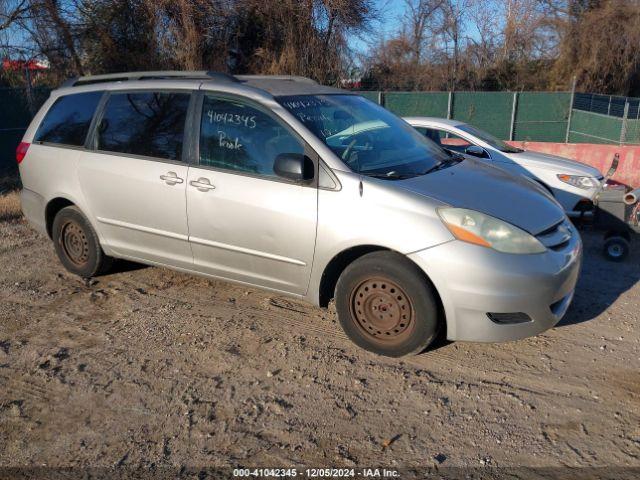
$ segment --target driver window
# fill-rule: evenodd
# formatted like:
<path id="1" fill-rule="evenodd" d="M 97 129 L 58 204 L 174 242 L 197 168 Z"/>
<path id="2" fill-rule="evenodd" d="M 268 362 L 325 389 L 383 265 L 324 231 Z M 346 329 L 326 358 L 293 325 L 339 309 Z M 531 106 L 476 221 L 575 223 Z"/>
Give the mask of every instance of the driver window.
<path id="1" fill-rule="evenodd" d="M 472 144 L 463 138 L 448 131 L 431 128 L 423 128 L 419 129 L 427 138 L 446 149 L 459 152 L 464 153 L 467 147 L 471 146 Z"/>
<path id="2" fill-rule="evenodd" d="M 280 123 L 264 112 L 258 109 L 239 101 L 211 96 L 204 96 L 201 124 L 199 165 L 271 177 L 276 177 L 273 167 L 275 159 L 279 154 L 288 153 L 304 154 L 304 145 Z"/>

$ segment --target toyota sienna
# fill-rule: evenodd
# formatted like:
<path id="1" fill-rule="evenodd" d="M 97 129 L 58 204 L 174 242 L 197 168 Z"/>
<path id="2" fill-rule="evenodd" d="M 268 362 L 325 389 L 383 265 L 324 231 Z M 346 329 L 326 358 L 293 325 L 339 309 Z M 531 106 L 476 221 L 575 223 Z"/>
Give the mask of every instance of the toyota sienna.
<path id="1" fill-rule="evenodd" d="M 449 340 L 506 341 L 538 334 L 560 321 L 571 301 L 581 265 L 581 240 L 559 204 L 533 180 L 513 176 L 478 159 L 442 149 L 392 113 L 354 93 L 323 86 L 307 78 L 284 76 L 235 76 L 206 72 L 140 72 L 76 78 L 54 91 L 30 124 L 16 155 L 24 188 L 21 194 L 23 214 L 39 230 L 50 237 L 65 269 L 86 278 L 106 272 L 115 257 L 259 287 L 325 307 L 334 298 L 339 320 L 346 333 L 359 346 L 382 355 L 399 356 L 422 351 L 442 328 Z"/>

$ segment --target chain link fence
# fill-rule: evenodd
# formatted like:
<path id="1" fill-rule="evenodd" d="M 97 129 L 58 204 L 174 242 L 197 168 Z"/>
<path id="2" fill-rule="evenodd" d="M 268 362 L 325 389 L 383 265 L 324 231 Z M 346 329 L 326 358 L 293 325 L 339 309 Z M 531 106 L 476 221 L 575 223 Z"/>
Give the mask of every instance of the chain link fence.
<path id="1" fill-rule="evenodd" d="M 472 124 L 502 139 L 522 141 L 589 143 L 628 145 L 640 144 L 640 99 L 592 94 L 564 92 L 392 92 L 368 91 L 360 94 L 401 116 L 429 116 L 454 119 Z M 0 117 L 0 171 L 13 167 L 15 149 L 23 135 L 33 115 L 48 96 L 50 90 L 42 88 L 22 89 L 0 88 L 0 103 L 3 113 Z"/>
<path id="2" fill-rule="evenodd" d="M 640 99 L 568 92 L 378 92 L 360 92 L 365 96 L 401 116 L 431 116 L 459 120 L 479 127 L 502 139 L 521 141 L 559 142 L 632 145 L 640 144 Z"/>
<path id="3" fill-rule="evenodd" d="M 576 93 L 574 99 L 570 126 L 568 134 L 568 141 L 579 143 L 595 143 L 629 145 L 640 144 L 640 98 L 614 96 L 594 94 Z"/>
<path id="4" fill-rule="evenodd" d="M 571 93 L 567 92 L 412 92 L 360 92 L 365 96 L 401 116 L 431 116 L 458 120 L 472 124 L 502 139 L 529 141 L 565 142 L 569 117 Z"/>

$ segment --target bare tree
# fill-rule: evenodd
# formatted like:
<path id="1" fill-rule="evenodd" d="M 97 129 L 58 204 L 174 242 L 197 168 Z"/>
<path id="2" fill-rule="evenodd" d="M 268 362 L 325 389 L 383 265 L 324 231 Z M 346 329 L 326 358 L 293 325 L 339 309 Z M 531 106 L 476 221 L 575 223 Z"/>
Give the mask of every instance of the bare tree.
<path id="1" fill-rule="evenodd" d="M 434 24 L 438 11 L 442 6 L 445 0 L 405 0 L 406 10 L 403 20 L 404 20 L 403 33 L 409 44 L 413 54 L 413 60 L 416 65 L 423 61 L 423 52 L 427 39 L 433 36 L 434 29 Z"/>
<path id="2" fill-rule="evenodd" d="M 29 9 L 29 4 L 28 0 L 0 0 L 0 31 L 6 30 L 14 25 Z"/>
<path id="3" fill-rule="evenodd" d="M 464 24 L 470 5 L 469 0 L 446 0 L 442 3 L 441 10 L 441 21 L 440 30 L 450 63 L 448 78 L 449 89 L 453 90 L 457 89 L 460 66 L 461 51 L 464 46 L 463 43 L 466 39 L 464 29 Z"/>
<path id="4" fill-rule="evenodd" d="M 588 91 L 634 95 L 640 94 L 640 4 L 633 0 L 604 0 L 600 2 L 583 0 L 582 2 L 575 1 L 565 9 L 565 14 L 559 16 L 558 23 L 560 39 L 560 51 L 555 63 L 554 73 L 556 82 L 566 85 L 573 76 L 577 77 L 578 88 Z"/>

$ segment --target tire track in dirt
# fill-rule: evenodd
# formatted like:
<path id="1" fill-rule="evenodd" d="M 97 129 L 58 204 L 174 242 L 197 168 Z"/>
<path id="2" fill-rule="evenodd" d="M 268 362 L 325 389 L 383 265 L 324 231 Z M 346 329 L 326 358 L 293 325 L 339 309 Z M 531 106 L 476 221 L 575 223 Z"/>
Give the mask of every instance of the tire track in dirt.
<path id="1" fill-rule="evenodd" d="M 345 336 L 332 310 L 325 311 L 283 296 L 159 268 L 125 268 L 86 285 L 62 271 L 46 238 L 35 238 L 25 226 L 0 224 L 0 232 L 10 234 L 10 241 L 0 234 L 0 262 L 7 266 L 0 275 L 0 314 L 10 318 L 0 328 L 0 365 L 0 411 L 0 464 L 152 465 L 247 463 L 273 460 L 316 465 L 362 463 L 437 464 L 442 458 L 443 466 L 512 465 L 640 465 L 640 440 L 637 381 L 632 368 L 638 357 L 637 309 L 640 287 L 628 284 L 636 275 L 629 265 L 620 265 L 620 277 L 607 278 L 608 264 L 590 258 L 585 269 L 587 291 L 577 296 L 578 313 L 568 318 L 576 324 L 555 329 L 537 338 L 501 345 L 443 343 L 416 358 L 386 359 L 355 348 Z M 381 445 L 398 434 L 400 438 L 384 450 Z M 597 320 L 580 324 L 580 315 L 590 315 Z"/>

